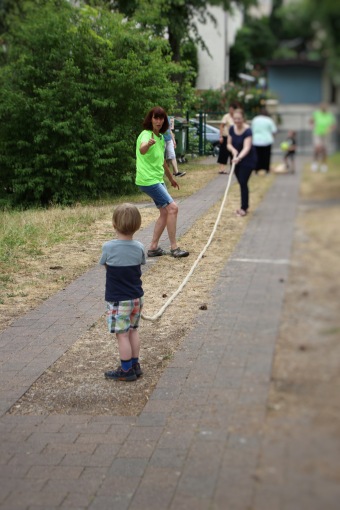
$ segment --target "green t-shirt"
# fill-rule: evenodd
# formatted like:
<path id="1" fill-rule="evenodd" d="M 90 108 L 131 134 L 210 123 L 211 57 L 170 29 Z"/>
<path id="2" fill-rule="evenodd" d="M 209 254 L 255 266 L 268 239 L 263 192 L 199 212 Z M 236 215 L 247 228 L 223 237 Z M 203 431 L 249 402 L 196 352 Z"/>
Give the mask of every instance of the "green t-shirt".
<path id="1" fill-rule="evenodd" d="M 139 149 L 141 144 L 148 141 L 151 137 L 153 131 L 147 130 L 143 130 L 138 137 L 136 145 L 136 165 L 137 169 L 135 183 L 140 186 L 150 186 L 155 184 L 164 183 L 164 158 L 165 142 L 162 134 L 159 136 L 153 135 L 156 142 L 154 145 L 150 146 L 146 154 L 142 155 Z"/>
<path id="2" fill-rule="evenodd" d="M 324 112 L 320 110 L 314 112 L 313 116 L 314 122 L 314 133 L 319 136 L 323 136 L 327 134 L 328 133 L 330 128 L 335 124 L 335 119 L 334 115 L 330 112 Z"/>

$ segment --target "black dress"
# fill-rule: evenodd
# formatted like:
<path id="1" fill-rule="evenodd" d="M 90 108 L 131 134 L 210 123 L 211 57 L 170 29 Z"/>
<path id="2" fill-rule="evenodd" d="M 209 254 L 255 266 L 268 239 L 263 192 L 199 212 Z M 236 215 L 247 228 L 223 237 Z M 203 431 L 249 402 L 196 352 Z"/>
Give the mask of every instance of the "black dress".
<path id="1" fill-rule="evenodd" d="M 257 157 L 256 156 L 256 149 L 252 145 L 249 152 L 235 167 L 235 175 L 238 181 L 240 186 L 241 196 L 241 209 L 247 211 L 249 207 L 249 198 L 248 181 L 252 172 L 256 166 Z M 245 131 L 241 134 L 235 133 L 234 126 L 231 126 L 229 133 L 231 138 L 231 142 L 233 146 L 239 153 L 242 151 L 244 144 L 244 140 L 249 137 L 252 137 L 252 132 L 250 128 L 245 129 Z"/>
<path id="2" fill-rule="evenodd" d="M 225 165 L 228 163 L 229 159 L 231 159 L 231 153 L 228 151 L 227 146 L 227 137 L 223 136 L 223 141 L 224 142 L 220 143 L 219 154 L 218 158 L 217 163 Z"/>

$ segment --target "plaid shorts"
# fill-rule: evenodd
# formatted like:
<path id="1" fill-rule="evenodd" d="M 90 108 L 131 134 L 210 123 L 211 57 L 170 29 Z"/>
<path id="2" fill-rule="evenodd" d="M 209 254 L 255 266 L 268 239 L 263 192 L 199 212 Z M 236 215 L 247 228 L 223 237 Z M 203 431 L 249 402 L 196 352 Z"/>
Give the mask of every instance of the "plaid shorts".
<path id="1" fill-rule="evenodd" d="M 107 302 L 107 321 L 109 332 L 114 333 L 121 333 L 128 332 L 130 328 L 137 329 L 139 325 L 144 299 L 143 297 L 131 300 L 111 302 Z"/>

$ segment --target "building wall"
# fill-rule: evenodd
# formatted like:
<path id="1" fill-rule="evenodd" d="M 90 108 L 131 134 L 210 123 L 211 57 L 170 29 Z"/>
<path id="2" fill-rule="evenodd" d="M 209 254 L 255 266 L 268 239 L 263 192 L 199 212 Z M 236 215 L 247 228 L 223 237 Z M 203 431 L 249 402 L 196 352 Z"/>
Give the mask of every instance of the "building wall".
<path id="1" fill-rule="evenodd" d="M 198 47 L 198 52 L 199 70 L 196 84 L 196 88 L 201 90 L 218 89 L 225 83 L 229 81 L 229 47 L 233 44 L 237 30 L 242 24 L 243 18 L 241 12 L 235 9 L 235 13 L 232 15 L 224 11 L 221 7 L 209 6 L 209 11 L 213 14 L 217 21 L 217 27 L 210 20 L 205 24 L 198 24 L 199 28 L 199 33 L 209 50 L 210 54 Z"/>
<path id="2" fill-rule="evenodd" d="M 268 67 L 268 88 L 277 95 L 277 97 L 281 104 L 307 103 L 316 104 L 321 103 L 323 96 L 323 73 L 320 67 L 289 66 Z"/>

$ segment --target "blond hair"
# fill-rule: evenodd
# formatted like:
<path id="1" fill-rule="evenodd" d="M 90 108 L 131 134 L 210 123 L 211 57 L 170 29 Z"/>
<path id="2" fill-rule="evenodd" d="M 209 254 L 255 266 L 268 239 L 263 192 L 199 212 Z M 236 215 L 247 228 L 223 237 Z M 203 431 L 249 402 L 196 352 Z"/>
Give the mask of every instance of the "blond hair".
<path id="1" fill-rule="evenodd" d="M 140 213 L 138 209 L 135 205 L 128 203 L 124 203 L 117 206 L 114 211 L 112 219 L 114 228 L 120 233 L 126 235 L 133 235 L 141 226 L 141 217 Z"/>

